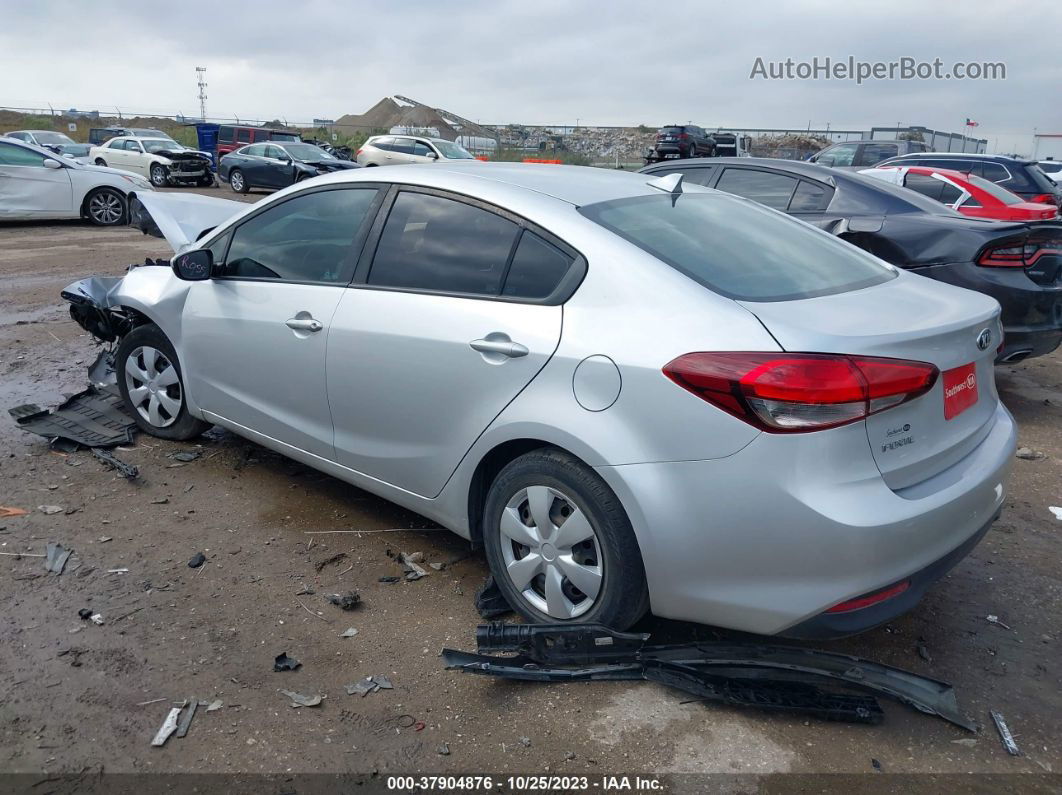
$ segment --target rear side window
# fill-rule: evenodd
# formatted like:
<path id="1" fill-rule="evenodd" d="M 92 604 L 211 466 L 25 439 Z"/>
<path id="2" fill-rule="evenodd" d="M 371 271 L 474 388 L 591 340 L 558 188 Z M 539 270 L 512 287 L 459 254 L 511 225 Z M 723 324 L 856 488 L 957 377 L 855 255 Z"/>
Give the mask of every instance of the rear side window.
<path id="1" fill-rule="evenodd" d="M 391 149 L 393 151 L 405 154 L 413 154 L 413 140 L 409 138 L 395 138 Z"/>
<path id="2" fill-rule="evenodd" d="M 948 169 L 974 174 L 979 176 L 982 174 L 981 169 L 981 163 L 978 161 L 958 159 L 930 159 L 920 159 L 917 165 L 923 165 L 935 168 Z"/>
<path id="3" fill-rule="evenodd" d="M 750 169 L 726 168 L 716 187 L 719 190 L 748 198 L 775 209 L 785 211 L 797 186 L 798 179 L 784 175 Z"/>
<path id="4" fill-rule="evenodd" d="M 905 177 L 904 186 L 938 202 L 942 200 L 942 194 L 945 183 L 930 176 L 922 174 L 912 173 L 909 172 Z"/>
<path id="5" fill-rule="evenodd" d="M 247 129 L 237 129 L 237 138 L 238 142 L 243 143 L 249 143 L 251 140 L 251 130 Z"/>
<path id="6" fill-rule="evenodd" d="M 983 177 L 995 183 L 1001 182 L 1010 178 L 1010 174 L 1006 168 L 1000 164 L 990 162 L 983 165 Z"/>
<path id="7" fill-rule="evenodd" d="M 335 284 L 347 284 L 352 276 L 361 245 L 356 245 L 377 195 L 377 189 L 359 189 L 323 190 L 300 195 L 271 207 L 243 223 L 234 230 L 224 265 L 218 269 L 221 277 Z"/>
<path id="8" fill-rule="evenodd" d="M 522 234 L 505 279 L 502 294 L 508 296 L 531 299 L 540 299 L 548 297 L 558 286 L 572 265 L 573 259 L 559 249 L 532 232 L 525 230 Z"/>
<path id="9" fill-rule="evenodd" d="M 387 151 L 392 151 L 393 147 L 394 139 L 390 137 L 383 137 L 370 141 L 371 145 L 379 149 Z"/>
<path id="10" fill-rule="evenodd" d="M 789 213 L 823 212 L 828 208 L 833 192 L 825 186 L 820 184 L 801 180 L 792 198 L 788 209 Z"/>
<path id="11" fill-rule="evenodd" d="M 895 271 L 863 251 L 795 219 L 783 218 L 753 204 L 711 194 L 687 193 L 676 198 L 669 195 L 644 196 L 586 205 L 579 212 L 716 293 L 738 300 L 759 301 L 795 300 L 865 288 L 895 279 Z"/>
<path id="12" fill-rule="evenodd" d="M 367 281 L 371 285 L 439 292 L 497 296 L 501 294 L 502 279 L 520 228 L 514 223 L 496 214 L 472 205 L 442 197 L 408 191 L 398 193 L 383 229 Z"/>
<path id="13" fill-rule="evenodd" d="M 965 192 L 951 184 L 945 182 L 941 182 L 942 188 L 941 195 L 939 200 L 943 203 L 948 205 L 952 205 L 960 199 Z"/>
<path id="14" fill-rule="evenodd" d="M 884 160 L 898 155 L 898 145 L 894 143 L 869 143 L 863 145 L 859 160 L 855 165 L 864 166 L 873 166 Z"/>

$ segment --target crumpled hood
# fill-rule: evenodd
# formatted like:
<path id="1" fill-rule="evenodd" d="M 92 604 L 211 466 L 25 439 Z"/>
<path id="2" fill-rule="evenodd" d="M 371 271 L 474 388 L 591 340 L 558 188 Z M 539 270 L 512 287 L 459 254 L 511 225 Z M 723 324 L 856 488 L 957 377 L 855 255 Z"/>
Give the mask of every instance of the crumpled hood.
<path id="1" fill-rule="evenodd" d="M 212 157 L 208 153 L 196 150 L 170 150 L 162 149 L 155 153 L 172 160 L 205 160 L 212 163 Z"/>
<path id="2" fill-rule="evenodd" d="M 252 206 L 244 202 L 186 193 L 160 193 L 135 191 L 130 193 L 131 207 L 130 224 L 147 234 L 165 238 L 177 254 L 190 247 L 204 232 L 229 220 Z"/>

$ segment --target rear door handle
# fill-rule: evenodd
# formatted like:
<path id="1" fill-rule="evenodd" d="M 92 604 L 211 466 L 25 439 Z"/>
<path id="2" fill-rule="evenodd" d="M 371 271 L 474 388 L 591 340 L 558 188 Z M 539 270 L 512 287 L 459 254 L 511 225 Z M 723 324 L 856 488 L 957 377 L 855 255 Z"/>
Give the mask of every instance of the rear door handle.
<path id="1" fill-rule="evenodd" d="M 477 339 L 469 343 L 471 348 L 482 353 L 493 353 L 502 355 L 511 358 L 518 358 L 528 355 L 529 349 L 522 344 L 506 340 Z"/>
<path id="2" fill-rule="evenodd" d="M 318 320 L 311 318 L 293 318 L 286 321 L 286 326 L 294 330 L 317 332 L 323 329 L 323 324 Z"/>

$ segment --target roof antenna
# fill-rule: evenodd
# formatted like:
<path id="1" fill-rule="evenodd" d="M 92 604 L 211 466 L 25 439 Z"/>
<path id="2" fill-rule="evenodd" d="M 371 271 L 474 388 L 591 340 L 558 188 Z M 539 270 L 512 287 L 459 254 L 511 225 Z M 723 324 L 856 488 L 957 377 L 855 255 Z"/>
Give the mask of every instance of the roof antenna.
<path id="1" fill-rule="evenodd" d="M 683 194 L 682 182 L 684 174 L 676 172 L 660 177 L 649 180 L 646 184 L 651 187 L 676 196 Z"/>

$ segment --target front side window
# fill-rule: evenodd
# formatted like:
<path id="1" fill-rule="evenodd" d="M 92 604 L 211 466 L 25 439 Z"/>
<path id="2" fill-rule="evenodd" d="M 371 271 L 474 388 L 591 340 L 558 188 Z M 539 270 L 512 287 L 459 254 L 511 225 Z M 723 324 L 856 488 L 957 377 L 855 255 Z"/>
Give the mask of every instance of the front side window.
<path id="1" fill-rule="evenodd" d="M 246 156 L 259 157 L 265 156 L 266 148 L 265 144 L 255 144 L 244 147 L 240 151 L 240 153 Z"/>
<path id="2" fill-rule="evenodd" d="M 360 247 L 355 244 L 369 216 L 378 191 L 375 187 L 312 192 L 295 197 L 272 207 L 251 218 L 235 229 L 225 262 L 218 269 L 218 275 L 225 278 L 262 279 L 346 285 L 352 277 Z"/>
<path id="3" fill-rule="evenodd" d="M 266 157 L 278 160 L 283 160 L 290 159 L 286 152 L 279 147 L 271 145 L 266 145 L 264 148 Z"/>
<path id="4" fill-rule="evenodd" d="M 414 147 L 413 154 L 417 156 L 421 156 L 425 157 L 434 154 L 434 151 L 425 143 L 421 141 L 414 141 Z"/>
<path id="5" fill-rule="evenodd" d="M 668 195 L 635 197 L 592 204 L 579 208 L 580 213 L 713 291 L 733 299 L 753 301 L 778 301 L 802 299 L 865 288 L 895 279 L 895 271 L 864 251 L 795 219 L 782 217 L 757 205 L 710 193 L 687 193 L 675 198 Z"/>
<path id="6" fill-rule="evenodd" d="M 796 188 L 798 180 L 790 176 L 752 169 L 726 168 L 715 188 L 719 190 L 751 199 L 774 209 L 785 211 Z"/>
<path id="7" fill-rule="evenodd" d="M 398 193 L 383 230 L 367 281 L 370 285 L 441 292 L 499 296 L 506 267 L 519 229 L 516 224 L 494 213 L 469 204 L 438 196 L 408 191 Z"/>
<path id="8" fill-rule="evenodd" d="M 9 166 L 31 166 L 42 167 L 45 160 L 45 156 L 31 150 L 22 147 L 4 143 L 0 143 L 0 165 Z"/>
<path id="9" fill-rule="evenodd" d="M 413 154 L 413 139 L 409 138 L 400 138 L 395 138 L 391 150 L 397 152 L 404 154 Z"/>
<path id="10" fill-rule="evenodd" d="M 237 130 L 237 141 L 241 143 L 249 143 L 251 140 L 251 131 L 248 129 L 241 129 L 243 128 Z"/>
<path id="11" fill-rule="evenodd" d="M 218 141 L 224 143 L 230 143 L 234 140 L 233 136 L 234 130 L 231 126 L 220 126 L 218 134 Z"/>
<path id="12" fill-rule="evenodd" d="M 852 166 L 858 148 L 858 144 L 840 144 L 823 151 L 817 160 L 824 157 L 828 158 L 832 158 L 832 165 L 840 167 Z"/>

